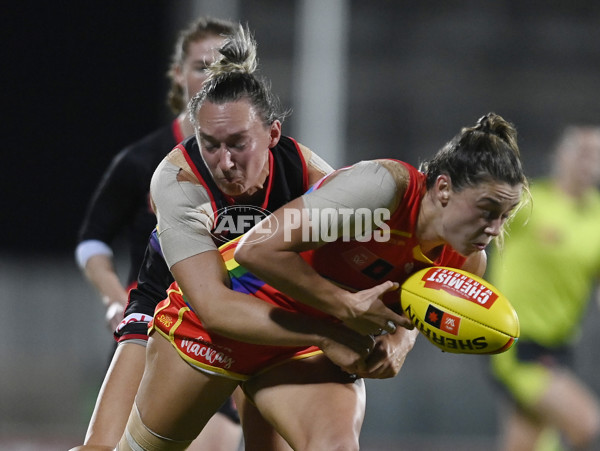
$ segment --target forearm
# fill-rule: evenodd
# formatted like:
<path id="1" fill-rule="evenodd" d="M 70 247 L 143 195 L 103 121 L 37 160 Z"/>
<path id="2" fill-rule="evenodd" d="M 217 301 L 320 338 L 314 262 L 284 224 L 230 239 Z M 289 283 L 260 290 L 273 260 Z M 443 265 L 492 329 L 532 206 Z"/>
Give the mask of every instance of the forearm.
<path id="1" fill-rule="evenodd" d="M 108 306 L 114 302 L 118 302 L 125 305 L 127 301 L 127 292 L 121 283 L 114 267 L 112 259 L 108 256 L 104 255 L 96 255 L 89 258 L 84 269 L 85 276 L 96 289 L 100 295 L 104 305 Z"/>
<path id="2" fill-rule="evenodd" d="M 257 277 L 296 300 L 335 317 L 343 320 L 353 315 L 351 310 L 348 306 L 352 305 L 351 292 L 336 285 L 321 276 L 296 252 L 274 250 L 263 257 L 253 258 L 251 266 L 251 270 Z M 243 262 L 237 261 L 244 266 Z"/>
<path id="3" fill-rule="evenodd" d="M 413 328 L 412 324 L 409 319 L 393 311 L 384 304 L 383 297 L 387 292 L 394 291 L 398 288 L 398 284 L 387 281 L 364 290 L 353 292 L 339 287 L 320 275 L 299 255 L 295 252 L 275 249 L 270 249 L 268 253 L 261 252 L 251 260 L 251 269 L 254 274 L 274 287 L 290 296 L 294 299 L 335 317 L 344 323 L 348 327 L 362 334 L 374 334 L 383 329 L 393 333 L 397 325 L 404 327 Z M 247 253 L 252 254 L 252 246 L 241 245 L 251 251 Z M 239 259 L 236 251 L 236 259 L 243 265 L 244 258 Z"/>
<path id="4" fill-rule="evenodd" d="M 252 229 L 237 247 L 234 256 L 236 261 L 262 280 L 296 300 L 342 320 L 354 316 L 351 310 L 353 303 L 349 291 L 334 284 L 317 273 L 301 256 L 301 252 L 315 249 L 324 243 L 305 239 L 302 228 L 286 228 L 286 210 L 300 212 L 295 214 L 302 214 L 302 199 L 296 199 L 283 209 L 277 210 L 273 215 L 278 224 L 282 224 L 268 240 L 254 242 Z"/>
<path id="5" fill-rule="evenodd" d="M 370 353 L 374 342 L 371 336 L 360 335 L 344 326 L 323 319 L 311 317 L 277 307 L 252 296 L 225 289 L 221 292 L 204 293 L 201 298 L 187 299 L 200 311 L 199 315 L 206 329 L 237 340 L 262 345 L 304 347 L 313 345 L 321 349 L 330 360 L 349 373 L 355 373 L 362 370 L 365 366 L 364 360 Z M 207 309 L 205 304 L 212 304 L 212 308 Z M 216 302 L 206 302 L 211 298 Z"/>
<path id="6" fill-rule="evenodd" d="M 209 309 L 203 307 L 200 315 L 205 327 L 209 330 L 240 341 L 264 345 L 293 346 L 308 346 L 315 345 L 320 347 L 331 333 L 328 329 L 332 324 L 304 315 L 290 312 L 270 304 L 252 296 L 228 290 L 228 293 L 220 293 L 217 305 Z M 188 297 L 191 304 L 199 304 L 192 299 Z"/>
<path id="7" fill-rule="evenodd" d="M 250 295 L 233 291 L 227 285 L 228 277 L 220 254 L 216 251 L 201 254 L 184 260 L 173 265 L 171 270 L 186 298 L 207 329 L 230 338 L 255 344 L 293 346 L 322 345 L 322 340 L 335 337 L 331 334 L 338 334 L 336 327 L 330 322 L 286 311 L 269 303 Z"/>

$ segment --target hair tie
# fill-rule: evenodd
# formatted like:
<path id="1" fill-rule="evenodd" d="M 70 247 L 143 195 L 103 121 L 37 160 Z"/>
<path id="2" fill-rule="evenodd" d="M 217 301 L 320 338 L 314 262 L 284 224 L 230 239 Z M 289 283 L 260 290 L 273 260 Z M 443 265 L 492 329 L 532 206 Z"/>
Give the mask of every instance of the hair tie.
<path id="1" fill-rule="evenodd" d="M 476 127 L 477 129 L 486 133 L 495 133 L 492 129 L 489 114 L 487 114 L 483 116 L 477 121 L 477 125 Z"/>

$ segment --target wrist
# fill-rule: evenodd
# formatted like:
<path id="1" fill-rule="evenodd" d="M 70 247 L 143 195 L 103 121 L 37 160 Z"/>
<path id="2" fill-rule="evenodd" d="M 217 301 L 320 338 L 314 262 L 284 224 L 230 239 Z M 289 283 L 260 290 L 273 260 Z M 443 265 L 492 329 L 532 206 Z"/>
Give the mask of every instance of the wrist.
<path id="1" fill-rule="evenodd" d="M 352 307 L 353 305 L 352 297 L 353 293 L 343 289 L 339 289 L 330 299 L 334 299 L 334 301 L 331 305 L 330 314 L 342 322 L 345 322 L 356 318 L 356 313 Z"/>
<path id="2" fill-rule="evenodd" d="M 127 300 L 122 300 L 118 298 L 112 298 L 109 296 L 102 296 L 102 302 L 103 304 L 107 309 L 112 307 L 114 305 L 119 305 L 123 307 L 125 307 L 127 303 Z"/>
<path id="3" fill-rule="evenodd" d="M 320 320 L 317 327 L 313 332 L 315 339 L 314 345 L 321 349 L 325 349 L 335 343 L 343 343 L 347 337 L 349 330 L 344 326 L 339 323 L 330 321 Z"/>

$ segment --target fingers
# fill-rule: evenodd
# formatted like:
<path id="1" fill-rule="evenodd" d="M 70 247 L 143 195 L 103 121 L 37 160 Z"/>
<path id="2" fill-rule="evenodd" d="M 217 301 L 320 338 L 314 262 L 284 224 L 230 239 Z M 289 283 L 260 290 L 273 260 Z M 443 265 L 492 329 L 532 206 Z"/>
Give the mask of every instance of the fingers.
<path id="1" fill-rule="evenodd" d="M 350 349 L 360 356 L 361 359 L 365 359 L 374 349 L 376 342 L 373 336 L 368 334 L 361 334 L 344 326 L 340 326 L 341 335 L 335 338 L 335 341 L 345 347 Z"/>
<path id="2" fill-rule="evenodd" d="M 415 327 L 413 323 L 409 318 L 402 316 L 401 316 L 395 320 L 395 325 L 406 329 L 411 330 Z"/>
<path id="3" fill-rule="evenodd" d="M 370 355 L 373 350 L 375 346 L 376 342 L 373 336 L 371 335 L 365 335 L 367 336 L 362 336 L 360 337 L 364 340 L 363 341 L 360 354 L 361 358 L 365 359 Z"/>
<path id="4" fill-rule="evenodd" d="M 397 328 L 395 323 L 391 320 L 388 320 L 382 329 L 391 334 L 395 333 Z"/>
<path id="5" fill-rule="evenodd" d="M 397 326 L 406 327 L 412 327 L 412 323 L 406 318 L 394 312 L 389 307 L 387 308 L 388 318 L 384 319 L 384 323 L 379 325 L 380 329 L 375 333 L 384 331 L 391 334 L 395 333 Z M 396 291 L 400 286 L 398 282 L 387 281 L 372 288 L 371 289 L 376 296 L 380 298 L 386 293 Z"/>
<path id="6" fill-rule="evenodd" d="M 375 356 L 366 360 L 365 365 L 360 368 L 357 368 L 354 372 L 357 376 L 362 378 L 377 379 L 383 379 L 387 378 L 394 377 L 397 373 L 389 363 L 384 359 L 380 356 Z"/>
<path id="7" fill-rule="evenodd" d="M 396 291 L 400 287 L 399 283 L 390 281 L 389 280 L 385 282 L 375 286 L 371 288 L 377 295 L 380 295 L 387 292 Z"/>
<path id="8" fill-rule="evenodd" d="M 123 304 L 117 301 L 113 301 L 108 307 L 105 316 L 106 323 L 109 330 L 114 331 L 118 326 L 120 322 L 123 318 L 124 308 Z"/>
<path id="9" fill-rule="evenodd" d="M 408 318 L 395 312 L 388 308 L 389 318 L 386 319 L 385 323 L 380 325 L 381 330 L 391 334 L 395 333 L 398 326 L 408 329 L 412 329 L 415 327 Z M 372 288 L 379 296 L 387 292 L 396 291 L 400 286 L 397 282 L 387 281 Z"/>
<path id="10" fill-rule="evenodd" d="M 392 319 L 389 319 L 382 325 L 381 330 L 391 334 L 395 334 L 397 327 L 401 327 L 410 330 L 414 329 L 414 325 L 410 319 L 404 316 L 398 314 L 394 312 L 390 309 L 389 315 Z"/>

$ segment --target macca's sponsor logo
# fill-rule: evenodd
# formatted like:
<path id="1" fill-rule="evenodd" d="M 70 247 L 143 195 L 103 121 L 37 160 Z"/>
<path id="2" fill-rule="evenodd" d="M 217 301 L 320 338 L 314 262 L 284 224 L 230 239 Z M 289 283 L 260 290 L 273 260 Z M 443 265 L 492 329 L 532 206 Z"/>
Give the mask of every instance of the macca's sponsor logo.
<path id="1" fill-rule="evenodd" d="M 425 287 L 436 290 L 443 290 L 453 295 L 475 303 L 489 310 L 498 297 L 498 294 L 485 285 L 464 274 L 448 269 L 432 268 L 426 272 L 422 278 Z"/>
<path id="2" fill-rule="evenodd" d="M 191 355 L 202 358 L 203 360 L 212 365 L 225 369 L 230 369 L 235 362 L 235 361 L 232 357 L 227 355 L 223 352 L 215 349 L 205 342 L 199 342 L 183 339 L 180 344 L 181 349 L 184 350 L 187 355 Z"/>
<path id="3" fill-rule="evenodd" d="M 462 340 L 446 337 L 435 332 L 436 331 L 427 324 L 418 319 L 412 309 L 410 304 L 404 309 L 405 313 L 411 320 L 417 329 L 432 342 L 444 348 L 465 352 L 472 351 L 480 351 L 489 347 L 485 337 L 483 336 L 472 339 Z"/>

